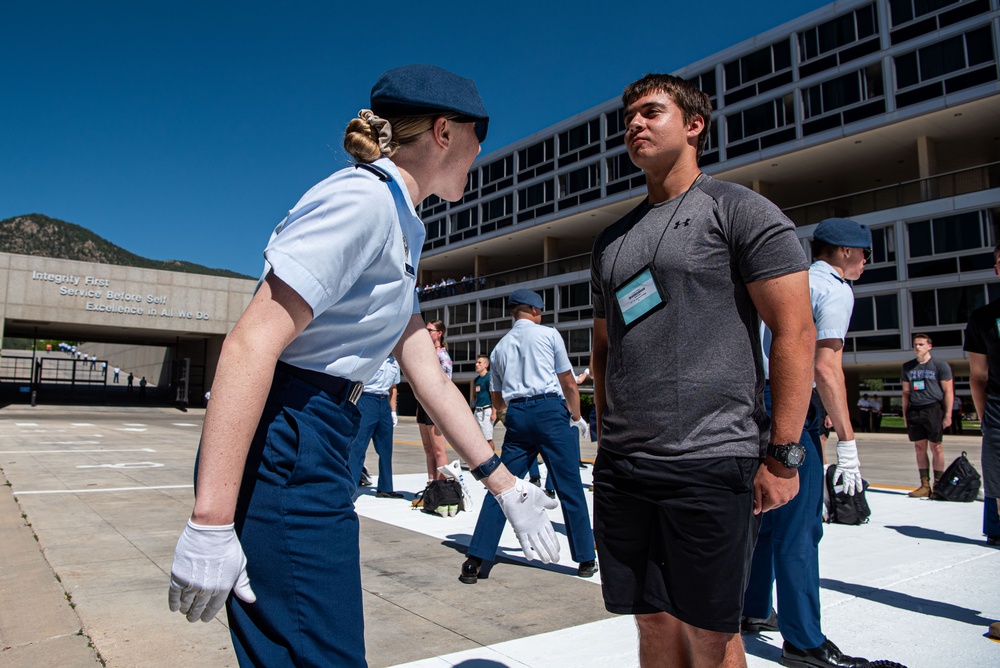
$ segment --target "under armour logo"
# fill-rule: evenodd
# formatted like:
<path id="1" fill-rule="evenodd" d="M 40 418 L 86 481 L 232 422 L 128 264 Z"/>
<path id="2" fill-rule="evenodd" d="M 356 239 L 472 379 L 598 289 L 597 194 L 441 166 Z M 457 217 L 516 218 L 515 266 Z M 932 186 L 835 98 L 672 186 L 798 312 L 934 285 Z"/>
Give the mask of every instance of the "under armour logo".
<path id="1" fill-rule="evenodd" d="M 678 221 L 674 223 L 673 229 L 677 229 L 682 225 L 685 227 L 689 226 L 690 221 L 691 219 L 689 218 L 682 221 Z"/>

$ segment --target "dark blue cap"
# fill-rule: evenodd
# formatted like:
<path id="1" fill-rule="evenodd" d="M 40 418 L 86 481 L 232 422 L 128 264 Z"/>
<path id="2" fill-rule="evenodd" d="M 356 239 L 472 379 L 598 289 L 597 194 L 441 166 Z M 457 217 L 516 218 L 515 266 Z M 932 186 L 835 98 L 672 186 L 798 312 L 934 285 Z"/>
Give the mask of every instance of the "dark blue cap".
<path id="1" fill-rule="evenodd" d="M 466 117 L 467 122 L 475 122 L 477 138 L 482 143 L 486 137 L 489 117 L 473 80 L 465 78 L 433 65 L 423 64 L 413 64 L 390 69 L 379 78 L 371 89 L 370 106 L 373 112 L 382 117 L 417 117 L 449 112 Z"/>
<path id="2" fill-rule="evenodd" d="M 813 237 L 830 245 L 852 248 L 870 248 L 872 244 L 872 236 L 868 227 L 846 218 L 829 218 L 820 222 L 815 229 Z"/>
<path id="3" fill-rule="evenodd" d="M 544 305 L 542 297 L 536 292 L 526 289 L 518 289 L 511 294 L 508 300 L 508 305 L 512 307 L 518 305 L 526 305 L 543 310 Z"/>

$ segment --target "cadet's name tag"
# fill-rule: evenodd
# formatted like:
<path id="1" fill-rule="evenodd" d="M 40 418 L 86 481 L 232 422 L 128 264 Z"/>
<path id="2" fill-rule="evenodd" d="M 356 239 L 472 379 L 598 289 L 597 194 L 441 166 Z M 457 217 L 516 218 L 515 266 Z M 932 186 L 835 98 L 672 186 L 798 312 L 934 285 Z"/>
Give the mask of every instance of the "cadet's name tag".
<path id="1" fill-rule="evenodd" d="M 665 305 L 665 298 L 659 287 L 648 265 L 615 290 L 615 295 L 627 330 L 646 317 Z"/>
<path id="2" fill-rule="evenodd" d="M 913 390 L 921 391 L 925 390 L 925 380 L 915 380 L 913 383 Z"/>

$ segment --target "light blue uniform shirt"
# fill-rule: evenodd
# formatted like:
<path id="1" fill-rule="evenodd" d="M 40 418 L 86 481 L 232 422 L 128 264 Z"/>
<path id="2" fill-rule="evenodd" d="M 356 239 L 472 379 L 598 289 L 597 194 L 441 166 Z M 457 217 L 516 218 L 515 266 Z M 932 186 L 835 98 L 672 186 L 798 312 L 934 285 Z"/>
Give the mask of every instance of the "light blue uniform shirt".
<path id="1" fill-rule="evenodd" d="M 264 275 L 271 270 L 311 306 L 314 319 L 283 352 L 279 359 L 294 366 L 360 382 L 371 379 L 399 339 L 411 315 L 420 311 L 415 294 L 416 270 L 426 232 L 409 199 L 398 169 L 386 157 L 373 163 L 393 177 L 387 183 L 367 169 L 353 166 L 340 170 L 310 189 L 274 231 L 264 253 L 266 261 Z"/>
<path id="2" fill-rule="evenodd" d="M 811 265 L 808 273 L 813 317 L 817 332 L 817 340 L 832 339 L 844 340 L 849 327 L 854 305 L 854 295 L 851 287 L 829 263 L 818 259 Z"/>
<path id="3" fill-rule="evenodd" d="M 387 396 L 393 385 L 397 385 L 400 381 L 400 372 L 399 365 L 391 354 L 383 363 L 375 374 L 369 381 L 364 384 L 364 393 L 383 396 Z"/>
<path id="4" fill-rule="evenodd" d="M 817 341 L 827 339 L 836 339 L 844 340 L 849 327 L 854 303 L 854 295 L 851 287 L 829 263 L 818 259 L 810 267 L 808 274 L 813 318 L 817 331 Z M 769 378 L 769 351 L 772 337 L 769 329 L 762 323 L 760 324 L 765 378 Z"/>
<path id="5" fill-rule="evenodd" d="M 500 392 L 508 404 L 514 399 L 554 392 L 563 395 L 557 374 L 572 370 L 562 338 L 554 328 L 538 325 L 525 318 L 515 322 L 512 329 L 501 339 L 490 356 L 490 390 Z"/>

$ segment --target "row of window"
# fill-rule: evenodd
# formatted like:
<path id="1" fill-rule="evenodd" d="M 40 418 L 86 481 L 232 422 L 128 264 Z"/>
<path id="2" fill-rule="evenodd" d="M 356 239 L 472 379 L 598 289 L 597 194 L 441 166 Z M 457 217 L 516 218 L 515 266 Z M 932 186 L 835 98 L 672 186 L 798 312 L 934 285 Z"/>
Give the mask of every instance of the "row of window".
<path id="1" fill-rule="evenodd" d="M 488 200 L 492 194 L 601 152 L 601 120 L 605 123 L 606 150 L 620 144 L 624 133 L 622 110 L 618 109 L 471 170 L 463 199 L 451 208 L 483 200 L 482 222 L 475 208 L 457 214 L 450 232 L 443 222 L 428 225 L 428 249 L 444 244 L 446 235 L 457 235 L 448 242 L 460 241 L 477 233 L 487 232 L 514 224 L 514 196 L 509 194 Z M 894 57 L 896 107 L 903 107 L 998 79 L 994 40 L 989 27 L 982 27 Z M 801 100 L 801 136 L 808 136 L 886 112 L 885 78 L 881 61 L 798 90 Z M 643 177 L 624 153 L 608 158 L 562 174 L 554 181 L 545 181 L 517 191 L 519 219 L 525 221 L 553 212 L 557 208 L 565 209 L 599 198 L 603 167 L 609 195 L 642 185 Z M 794 91 L 725 116 L 726 157 L 734 158 L 798 139 Z M 713 123 L 701 164 L 708 166 L 719 161 L 719 123 Z M 427 220 L 447 213 L 449 204 L 432 195 L 421 205 L 419 214 Z"/>

